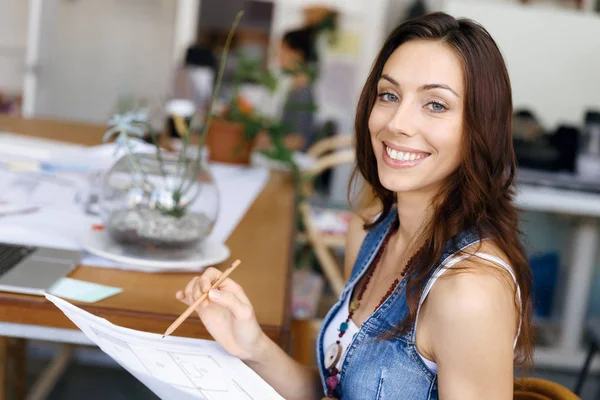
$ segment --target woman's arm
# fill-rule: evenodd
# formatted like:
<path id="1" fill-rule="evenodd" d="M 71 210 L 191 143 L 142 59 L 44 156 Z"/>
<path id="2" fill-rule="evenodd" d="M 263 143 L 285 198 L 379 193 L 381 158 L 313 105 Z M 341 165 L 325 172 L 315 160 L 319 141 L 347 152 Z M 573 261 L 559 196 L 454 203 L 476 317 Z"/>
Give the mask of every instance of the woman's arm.
<path id="1" fill-rule="evenodd" d="M 248 365 L 280 393 L 292 393 L 288 396 L 283 395 L 287 400 L 296 399 L 322 398 L 323 394 L 318 371 L 312 368 L 306 368 L 292 359 L 266 336 L 254 360 L 246 361 Z M 345 253 L 344 273 L 347 280 L 350 275 L 362 243 L 367 233 L 363 227 L 364 221 L 359 215 L 354 214 L 349 224 Z M 367 211 L 367 216 L 376 215 L 376 208 Z M 273 365 L 276 365 L 277 374 L 273 374 Z M 294 377 L 293 382 L 290 378 Z"/>
<path id="2" fill-rule="evenodd" d="M 252 307 L 243 290 L 239 285 L 230 279 L 226 279 L 218 292 L 222 295 L 217 298 L 210 295 L 211 300 L 199 308 L 198 314 L 213 337 L 231 354 L 240 358 L 287 400 L 297 400 L 319 399 L 324 396 L 318 373 L 314 368 L 305 367 L 291 358 L 276 344 L 264 334 L 258 325 Z M 363 227 L 363 220 L 357 215 L 353 215 L 347 236 L 345 272 L 349 276 L 366 233 Z M 203 292 L 208 290 L 213 282 L 220 276 L 221 272 L 213 268 L 208 268 L 202 276 L 191 281 L 185 289 L 177 294 L 177 299 L 191 305 Z"/>
<path id="3" fill-rule="evenodd" d="M 252 305 L 240 285 L 228 278 L 215 290 L 210 290 L 212 285 L 223 273 L 215 268 L 208 268 L 202 275 L 191 280 L 183 291 L 179 291 L 176 295 L 177 299 L 189 305 L 194 303 L 205 292 L 209 291 L 209 300 L 202 303 L 196 311 L 210 334 L 228 353 L 241 359 L 254 370 L 281 395 L 288 400 L 321 399 L 323 392 L 316 371 L 311 370 L 296 362 L 267 337 L 258 324 Z"/>
<path id="4" fill-rule="evenodd" d="M 289 396 L 283 396 L 287 399 L 306 399 L 323 397 L 322 389 L 318 372 L 314 369 L 304 367 L 289 357 L 274 343 L 266 336 L 254 360 L 246 361 L 248 365 L 280 393 L 283 393 L 284 387 L 286 393 L 293 393 Z M 344 269 L 346 280 L 350 275 L 351 271 L 366 233 L 363 227 L 364 221 L 358 215 L 354 214 L 349 224 L 345 254 L 345 264 Z M 272 377 L 273 365 L 276 365 L 277 373 Z M 306 391 L 312 387 L 313 391 Z M 294 377 L 293 382 L 289 377 Z"/>
<path id="5" fill-rule="evenodd" d="M 514 340 L 517 332 L 518 312 L 514 298 L 514 284 L 507 272 L 473 258 L 459 263 L 452 270 L 441 276 L 433 287 L 422 309 L 422 315 L 418 327 L 423 339 L 417 346 L 424 344 L 425 356 L 436 361 L 438 368 L 438 380 L 439 396 L 440 400 L 513 399 L 513 386 Z"/>
<path id="6" fill-rule="evenodd" d="M 249 366 L 287 400 L 298 400 L 321 399 L 323 396 L 323 391 L 317 369 L 304 366 L 294 360 L 284 352 L 281 348 L 265 335 L 255 355 L 251 360 L 246 360 L 246 364 Z"/>

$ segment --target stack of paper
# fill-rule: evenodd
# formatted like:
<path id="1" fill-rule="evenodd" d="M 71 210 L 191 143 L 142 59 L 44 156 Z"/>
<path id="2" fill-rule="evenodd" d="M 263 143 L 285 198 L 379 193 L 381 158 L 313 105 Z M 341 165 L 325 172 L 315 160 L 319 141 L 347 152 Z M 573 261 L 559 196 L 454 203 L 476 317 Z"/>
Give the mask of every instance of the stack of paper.
<path id="1" fill-rule="evenodd" d="M 92 340 L 104 351 L 163 400 L 183 400 L 194 399 L 217 400 L 284 400 L 279 394 L 240 360 L 228 354 L 215 342 L 203 340 L 172 337 L 163 338 L 159 335 L 128 329 L 114 325 L 106 320 L 97 317 L 57 297 L 47 294 L 46 297 L 52 302 Z"/>

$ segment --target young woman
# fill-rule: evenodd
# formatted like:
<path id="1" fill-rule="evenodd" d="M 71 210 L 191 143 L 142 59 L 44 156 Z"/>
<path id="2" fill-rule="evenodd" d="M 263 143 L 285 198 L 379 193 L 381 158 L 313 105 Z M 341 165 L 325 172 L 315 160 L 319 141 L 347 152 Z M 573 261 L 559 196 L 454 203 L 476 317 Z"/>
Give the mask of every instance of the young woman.
<path id="1" fill-rule="evenodd" d="M 320 30 L 314 26 L 307 26 L 299 29 L 286 32 L 282 38 L 278 52 L 278 62 L 282 71 L 290 77 L 290 87 L 284 102 L 281 122 L 286 126 L 288 133 L 284 139 L 285 146 L 293 150 L 307 150 L 313 143 L 316 136 L 315 118 L 314 114 L 315 100 L 312 78 L 310 74 L 316 67 L 317 57 L 317 37 Z M 271 139 L 266 135 L 259 135 L 256 146 L 260 149 L 271 147 Z"/>
<path id="2" fill-rule="evenodd" d="M 291 79 L 291 86 L 283 107 L 282 121 L 292 132 L 290 136 L 295 137 L 298 143 L 292 147 L 307 149 L 312 143 L 315 136 L 315 121 L 313 108 L 315 100 L 313 86 L 309 72 L 316 64 L 318 58 L 316 41 L 318 32 L 315 27 L 309 26 L 300 29 L 286 32 L 282 39 L 278 54 L 280 67 Z"/>
<path id="3" fill-rule="evenodd" d="M 219 290 L 210 292 L 210 300 L 197 310 L 211 335 L 230 353 L 242 359 L 287 399 L 336 398 L 347 399 L 512 399 L 514 362 L 531 362 L 530 301 L 531 276 L 519 238 L 518 215 L 512 201 L 515 164 L 511 138 L 512 107 L 510 82 L 503 58 L 488 31 L 472 21 L 435 13 L 404 23 L 389 35 L 375 62 L 360 97 L 356 118 L 356 169 L 376 201 L 361 209 L 351 224 L 347 239 L 346 266 L 349 280 L 341 296 L 323 322 L 317 345 L 320 379 L 286 355 L 262 333 L 242 287 L 227 279 Z M 211 268 L 176 295 L 178 299 L 189 305 L 218 278 L 220 271 Z"/>

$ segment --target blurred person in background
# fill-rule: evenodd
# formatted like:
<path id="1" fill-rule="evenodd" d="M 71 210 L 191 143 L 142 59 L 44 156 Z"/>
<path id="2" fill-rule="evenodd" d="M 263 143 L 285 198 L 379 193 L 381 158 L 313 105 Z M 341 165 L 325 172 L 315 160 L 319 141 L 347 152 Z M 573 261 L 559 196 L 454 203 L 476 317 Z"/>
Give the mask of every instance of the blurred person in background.
<path id="1" fill-rule="evenodd" d="M 315 81 L 318 77 L 319 63 L 319 41 L 323 34 L 333 34 L 336 28 L 337 13 L 329 8 L 321 7 L 309 7 L 305 9 L 305 25 L 301 28 L 288 31 L 283 35 L 277 54 L 279 67 L 290 79 L 290 87 L 285 100 L 281 120 L 289 133 L 285 136 L 285 144 L 289 149 L 306 151 L 315 141 L 319 128 L 316 124 L 315 114 L 317 107 L 315 100 L 314 89 Z M 262 135 L 257 144 L 259 148 L 268 147 L 268 138 Z"/>

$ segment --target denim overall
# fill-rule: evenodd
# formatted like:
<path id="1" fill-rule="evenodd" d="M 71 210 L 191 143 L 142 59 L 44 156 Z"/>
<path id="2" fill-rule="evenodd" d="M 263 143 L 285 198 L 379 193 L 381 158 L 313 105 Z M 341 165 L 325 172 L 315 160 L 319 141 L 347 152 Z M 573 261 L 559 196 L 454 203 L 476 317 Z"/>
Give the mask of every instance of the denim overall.
<path id="1" fill-rule="evenodd" d="M 404 280 L 402 280 L 388 299 L 370 316 L 366 319 L 355 336 L 346 352 L 340 374 L 340 382 L 335 391 L 335 396 L 342 400 L 438 400 L 437 375 L 428 369 L 418 354 L 416 347 L 416 331 L 414 327 L 404 336 L 383 340 L 379 339 L 382 335 L 398 325 L 408 314 L 408 307 Z M 323 362 L 324 355 L 323 342 L 324 331 L 347 297 L 352 295 L 352 288 L 368 269 L 397 216 L 397 212 L 394 208 L 387 217 L 368 232 L 361 247 L 349 281 L 337 302 L 324 319 L 317 341 L 317 360 L 324 390 L 327 394 L 325 379 L 328 375 Z M 479 242 L 479 235 L 470 231 L 465 231 L 447 243 L 444 252 L 427 280 L 440 268 L 446 260 L 462 249 Z"/>

